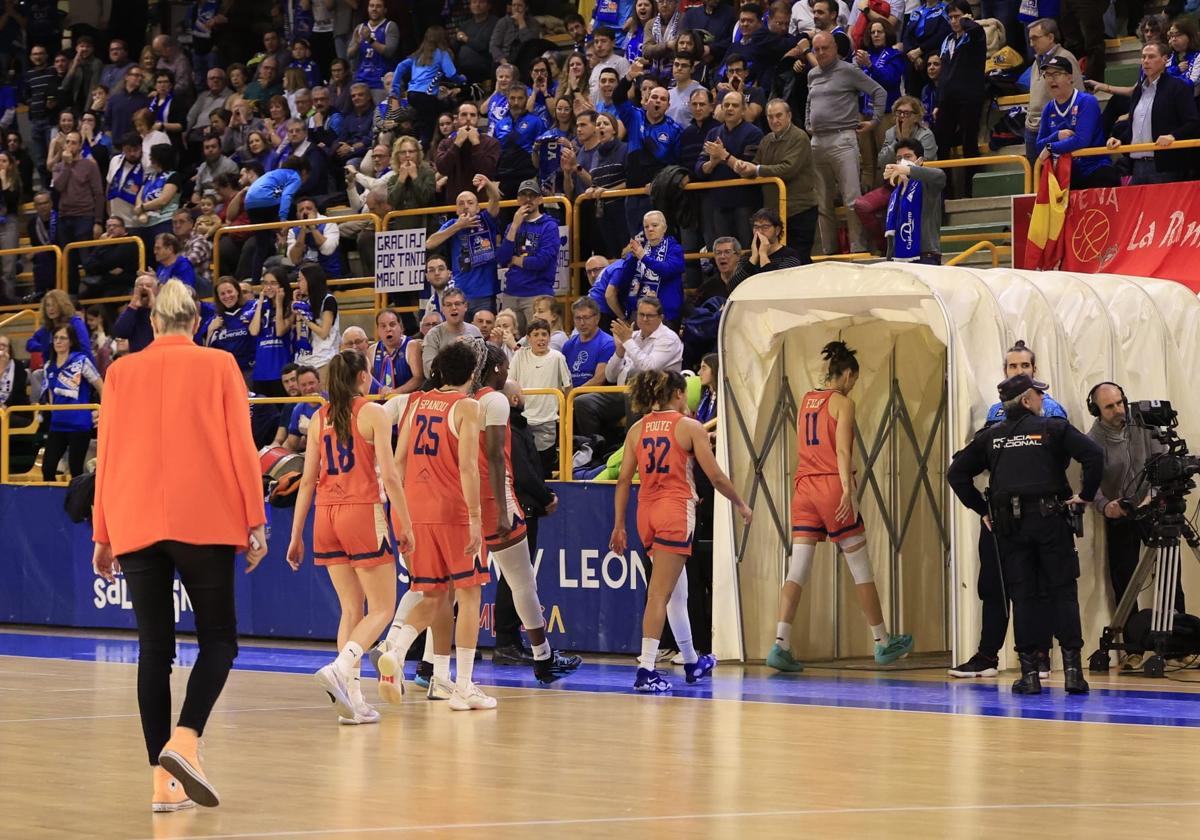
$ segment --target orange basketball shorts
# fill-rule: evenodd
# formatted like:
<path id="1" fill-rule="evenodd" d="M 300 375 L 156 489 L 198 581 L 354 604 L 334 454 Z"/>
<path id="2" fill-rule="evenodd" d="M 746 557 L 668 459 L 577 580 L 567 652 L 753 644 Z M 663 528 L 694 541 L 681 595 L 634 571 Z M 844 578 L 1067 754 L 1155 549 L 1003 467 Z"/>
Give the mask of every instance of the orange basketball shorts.
<path id="1" fill-rule="evenodd" d="M 490 576 L 487 566 L 483 562 L 482 551 L 474 556 L 468 556 L 465 552 L 469 539 L 469 529 L 466 523 L 413 523 L 415 549 L 406 558 L 411 578 L 411 588 L 417 591 L 432 591 L 485 585 Z"/>
<path id="2" fill-rule="evenodd" d="M 498 504 L 494 498 L 481 498 L 481 511 L 483 535 L 483 542 L 489 548 L 497 544 L 514 540 L 518 540 L 526 535 L 527 531 L 526 524 L 521 507 L 515 500 L 510 499 L 508 503 L 508 509 L 512 517 L 512 529 L 507 538 L 501 540 L 496 530 L 496 525 L 498 517 Z"/>
<path id="3" fill-rule="evenodd" d="M 313 530 L 313 555 L 315 564 L 323 566 L 349 564 L 353 567 L 371 567 L 395 562 L 383 504 L 364 504 L 319 505 L 315 507 Z"/>
<path id="4" fill-rule="evenodd" d="M 823 541 L 828 538 L 837 543 L 861 534 L 866 531 L 860 514 L 852 520 L 837 519 L 836 512 L 842 493 L 840 478 L 836 475 L 801 476 L 796 480 L 791 505 L 792 531 L 793 539 L 810 538 Z"/>
<path id="5" fill-rule="evenodd" d="M 692 499 L 672 498 L 661 498 L 650 500 L 639 500 L 637 516 L 637 530 L 643 546 L 649 551 L 660 551 L 687 557 L 691 555 L 695 524 L 695 503 Z"/>

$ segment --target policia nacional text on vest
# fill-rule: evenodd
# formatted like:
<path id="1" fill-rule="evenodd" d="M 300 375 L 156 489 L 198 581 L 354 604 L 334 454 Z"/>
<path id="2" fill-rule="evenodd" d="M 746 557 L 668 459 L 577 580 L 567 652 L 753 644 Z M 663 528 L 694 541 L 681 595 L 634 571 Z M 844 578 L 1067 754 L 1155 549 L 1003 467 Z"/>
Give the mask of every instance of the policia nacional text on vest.
<path id="1" fill-rule="evenodd" d="M 1014 683 L 1014 693 L 1040 694 L 1037 653 L 1039 641 L 1037 615 L 1039 590 L 1048 595 L 1049 623 L 1061 645 L 1066 691 L 1078 695 L 1088 691 L 1081 664 L 1082 635 L 1077 590 L 1079 564 L 1070 523 L 1071 504 L 1091 501 L 1098 489 L 1104 465 L 1103 449 L 1064 419 L 1041 417 L 1042 395 L 1048 386 L 1023 374 L 1007 379 L 997 388 L 1008 412 L 1005 421 L 982 430 L 953 460 L 948 473 L 949 484 L 964 506 L 990 519 L 1006 584 L 1014 607 L 1014 631 L 1023 677 Z M 1073 458 L 1084 466 L 1080 495 L 1072 496 L 1065 469 Z M 986 470 L 991 474 L 987 499 L 974 487 L 973 478 Z"/>

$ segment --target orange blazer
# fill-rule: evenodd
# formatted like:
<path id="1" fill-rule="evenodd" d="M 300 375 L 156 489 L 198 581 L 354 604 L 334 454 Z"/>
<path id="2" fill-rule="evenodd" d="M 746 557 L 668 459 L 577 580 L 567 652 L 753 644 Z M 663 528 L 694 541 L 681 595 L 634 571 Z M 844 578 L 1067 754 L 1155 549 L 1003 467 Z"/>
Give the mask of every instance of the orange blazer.
<path id="1" fill-rule="evenodd" d="M 226 351 L 196 346 L 190 336 L 168 335 L 157 338 L 146 349 L 118 360 L 108 368 L 100 413 L 95 504 L 93 514 L 94 542 L 110 545 L 117 557 L 166 539 L 200 545 L 232 545 L 245 550 L 249 529 L 265 523 L 261 470 L 252 435 L 246 386 L 233 356 Z"/>

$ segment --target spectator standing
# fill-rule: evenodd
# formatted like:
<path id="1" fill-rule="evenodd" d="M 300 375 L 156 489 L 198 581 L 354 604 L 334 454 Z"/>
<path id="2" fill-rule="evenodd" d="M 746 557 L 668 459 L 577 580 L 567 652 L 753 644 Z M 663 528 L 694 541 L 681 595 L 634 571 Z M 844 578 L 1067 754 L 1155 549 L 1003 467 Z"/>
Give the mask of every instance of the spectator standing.
<path id="1" fill-rule="evenodd" d="M 617 136 L 617 121 L 610 115 L 587 110 L 576 117 L 576 128 L 580 146 L 578 154 L 564 150 L 563 160 L 564 174 L 564 188 L 575 201 L 584 194 L 593 200 L 591 210 L 583 217 L 595 220 L 594 233 L 586 238 L 592 243 L 592 250 L 614 259 L 621 253 L 629 237 L 623 198 L 609 199 L 600 198 L 605 190 L 624 188 L 626 145 Z"/>
<path id="2" fill-rule="evenodd" d="M 666 88 L 655 86 L 646 99 L 644 108 L 634 108 L 626 142 L 626 186 L 630 189 L 642 189 L 649 185 L 656 175 L 666 166 L 678 164 L 680 160 L 679 143 L 682 128 L 665 114 L 671 99 Z M 636 229 L 651 206 L 649 195 L 628 196 L 625 206 L 627 224 L 630 230 Z"/>
<path id="3" fill-rule="evenodd" d="M 285 161 L 290 157 L 298 158 L 307 164 L 307 172 L 300 188 L 301 193 L 313 196 L 324 195 L 328 190 L 329 179 L 327 157 L 310 139 L 307 128 L 303 120 L 293 118 L 286 121 L 286 140 L 280 144 L 275 153 L 275 160 L 280 162 Z"/>
<path id="4" fill-rule="evenodd" d="M 938 56 L 945 38 L 952 33 L 947 12 L 948 8 L 946 0 L 924 0 L 923 4 L 910 11 L 907 16 L 903 34 L 902 47 L 913 69 L 906 80 L 906 88 L 909 95 L 918 95 L 926 86 L 925 81 L 919 73 L 933 56 Z"/>
<path id="5" fill-rule="evenodd" d="M 67 71 L 61 82 L 58 103 L 59 107 L 71 107 L 80 112 L 88 108 L 93 88 L 99 85 L 104 63 L 95 54 L 94 40 L 89 36 L 82 36 L 76 40 L 74 55 Z"/>
<path id="6" fill-rule="evenodd" d="M 201 143 L 210 124 L 212 114 L 226 107 L 232 92 L 227 83 L 227 76 L 225 70 L 219 67 L 213 67 L 206 72 L 206 90 L 200 94 L 187 112 L 186 122 L 187 140 L 189 145 L 196 145 Z"/>
<path id="7" fill-rule="evenodd" d="M 125 41 L 118 39 L 112 39 L 109 43 L 107 52 L 109 63 L 105 64 L 101 72 L 98 84 L 112 94 L 122 88 L 124 78 L 129 68 L 137 66 L 129 57 L 128 46 Z"/>
<path id="8" fill-rule="evenodd" d="M 1191 82 L 1194 87 L 1200 86 L 1200 32 L 1194 19 L 1180 16 L 1171 25 L 1167 34 L 1167 42 L 1171 49 L 1166 72 L 1171 75 Z"/>
<path id="9" fill-rule="evenodd" d="M 1141 62 L 1143 77 L 1132 93 L 1128 120 L 1117 123 L 1107 144 L 1111 149 L 1123 144 L 1154 143 L 1165 148 L 1178 139 L 1190 139 L 1200 135 L 1200 120 L 1191 84 L 1165 73 L 1168 48 L 1157 41 L 1143 46 Z M 1137 152 L 1130 155 L 1133 185 L 1173 182 L 1186 179 L 1191 157 L 1188 150 L 1179 151 Z"/>
<path id="10" fill-rule="evenodd" d="M 58 214 L 54 207 L 51 195 L 47 192 L 40 192 L 34 196 L 34 215 L 27 227 L 31 245 L 51 245 L 58 243 Z M 54 288 L 57 282 L 57 262 L 52 251 L 33 254 L 31 258 L 34 278 L 34 292 L 23 302 L 32 303 L 42 299 L 45 294 Z"/>
<path id="11" fill-rule="evenodd" d="M 154 79 L 154 94 L 146 106 L 153 116 L 152 130 L 164 132 L 178 152 L 184 147 L 184 133 L 186 128 L 187 110 L 184 100 L 176 91 L 176 79 L 170 70 L 158 69 Z"/>
<path id="12" fill-rule="evenodd" d="M 421 331 L 424 336 L 432 326 L 442 322 L 443 300 L 445 293 L 449 290 L 452 276 L 447 259 L 439 254 L 428 254 L 426 259 L 425 276 L 425 284 L 420 294 L 419 311 L 425 314 L 436 314 L 438 318 L 426 327 L 425 317 L 421 319 Z"/>
<path id="13" fill-rule="evenodd" d="M 29 51 L 29 66 L 23 73 L 21 87 L 21 100 L 27 104 L 30 127 L 31 153 L 42 174 L 43 183 L 49 183 L 49 176 L 45 167 L 48 151 L 51 123 L 58 104 L 60 77 L 54 67 L 49 64 L 47 47 L 35 43 Z"/>
<path id="14" fill-rule="evenodd" d="M 166 142 L 151 147 L 143 185 L 133 209 L 135 220 L 138 226 L 135 233 L 142 237 L 148 249 L 153 248 L 155 235 L 171 232 L 171 220 L 175 211 L 179 208 L 184 181 L 184 175 L 176 170 L 177 155 L 174 147 Z"/>
<path id="15" fill-rule="evenodd" d="M 459 193 L 456 199 L 457 217 L 444 223 L 426 242 L 427 251 L 433 251 L 446 244 L 449 254 L 449 264 L 454 287 L 460 290 L 466 298 L 469 310 L 487 309 L 494 311 L 499 290 L 497 241 L 499 234 L 500 194 L 498 184 L 482 175 L 477 175 L 473 186 L 486 192 L 488 199 L 488 208 L 480 209 L 478 197 L 474 191 L 468 190 Z M 440 301 L 439 296 L 433 295 L 432 300 Z"/>
<path id="16" fill-rule="evenodd" d="M 542 197 L 539 184 L 535 178 L 521 183 L 517 192 L 518 208 L 498 248 L 497 262 L 508 266 L 503 289 L 499 297 L 500 306 L 517 311 L 522 325 L 532 319 L 534 297 L 553 294 L 560 244 L 557 220 L 542 212 Z"/>
<path id="17" fill-rule="evenodd" d="M 374 380 L 379 383 L 378 393 L 384 396 L 406 393 L 420 389 L 424 380 L 422 364 L 422 342 L 420 338 L 404 335 L 398 314 L 390 309 L 383 309 L 376 317 L 377 340 L 367 351 L 367 361 Z"/>
<path id="18" fill-rule="evenodd" d="M 54 329 L 52 350 L 47 362 L 44 377 L 42 400 L 52 405 L 83 405 L 98 402 L 103 390 L 103 383 L 90 352 L 90 341 L 85 351 L 76 332 L 69 324 Z M 86 456 L 95 426 L 91 409 L 51 412 L 42 467 L 43 482 L 57 481 L 58 465 L 63 455 L 67 454 L 71 477 L 83 474 Z"/>
<path id="19" fill-rule="evenodd" d="M 122 140 L 122 153 L 112 159 L 109 165 L 107 180 L 108 185 L 107 196 L 110 214 L 119 218 L 128 226 L 134 221 L 134 208 L 145 179 L 145 173 L 142 162 L 142 144 L 140 139 L 135 133 L 127 133 Z"/>
<path id="20" fill-rule="evenodd" d="M 17 164 L 13 156 L 5 150 L 0 152 L 0 247 L 7 249 L 15 249 L 19 245 L 22 196 L 22 185 Z M 0 301 L 6 304 L 15 302 L 15 280 L 17 261 L 16 256 L 5 256 L 0 264 Z"/>
<path id="21" fill-rule="evenodd" d="M 354 73 L 354 81 L 366 84 L 375 103 L 381 102 L 386 93 L 383 83 L 383 75 L 396 66 L 395 56 L 399 46 L 400 36 L 397 24 L 385 18 L 386 8 L 383 0 L 367 0 L 367 21 L 358 25 L 354 30 L 348 45 L 348 51 Z"/>
<path id="22" fill-rule="evenodd" d="M 784 182 L 786 197 L 786 233 L 788 244 L 796 252 L 801 264 L 810 264 L 818 217 L 811 139 L 806 132 L 793 123 L 791 108 L 784 99 L 772 99 L 767 105 L 767 118 L 770 132 L 764 135 L 752 162 L 732 158 L 728 165 L 741 177 L 751 179 L 757 178 L 778 177 Z"/>
<path id="23" fill-rule="evenodd" d="M 398 210 L 415 209 L 435 205 L 434 197 L 436 190 L 436 174 L 432 166 L 423 160 L 421 145 L 414 136 L 404 135 L 395 140 L 393 157 L 394 175 L 388 186 L 389 205 Z M 402 228 L 425 227 L 426 216 L 407 216 L 396 220 L 396 224 Z"/>
<path id="24" fill-rule="evenodd" d="M 296 302 L 294 306 L 296 363 L 314 368 L 319 374 L 322 384 L 328 384 L 328 364 L 339 350 L 341 330 L 338 301 L 328 288 L 328 278 L 324 269 L 316 262 L 307 262 L 301 265 L 297 277 Z"/>
<path id="25" fill-rule="evenodd" d="M 715 272 L 700 286 L 696 299 L 698 304 L 702 305 L 714 297 L 728 298 L 732 291 L 735 276 L 740 268 L 741 245 L 734 237 L 720 237 L 713 243 L 714 263 Z"/>
<path id="26" fill-rule="evenodd" d="M 1100 107 L 1094 96 L 1073 87 L 1073 78 L 1077 73 L 1066 56 L 1056 56 L 1047 60 L 1040 69 L 1052 100 L 1045 105 L 1036 142 L 1040 160 L 1045 161 L 1054 156 L 1069 154 L 1082 148 L 1097 147 L 1104 144 L 1103 118 Z M 1072 189 L 1082 189 L 1120 186 L 1120 177 L 1108 158 L 1100 155 L 1073 159 L 1069 182 Z"/>
<path id="27" fill-rule="evenodd" d="M 290 220 L 294 211 L 293 204 L 308 171 L 306 162 L 300 158 L 292 157 L 285 161 L 281 168 L 261 175 L 247 188 L 243 204 L 252 224 L 257 224 Z M 261 273 L 263 261 L 276 250 L 276 230 L 270 229 L 255 232 L 255 248 L 250 277 L 257 277 Z"/>
<path id="28" fill-rule="evenodd" d="M 372 90 L 364 83 L 355 83 L 351 89 L 352 109 L 348 112 L 343 114 L 333 151 L 333 161 L 342 166 L 348 163 L 357 165 L 370 148 L 372 139 L 374 110 L 372 102 Z"/>
<path id="29" fill-rule="evenodd" d="M 60 161 L 54 168 L 52 186 L 59 196 L 57 225 L 58 245 L 63 248 L 70 242 L 84 241 L 99 237 L 103 230 L 105 189 L 96 162 L 81 155 L 82 141 L 79 133 L 71 132 L 66 137 Z M 80 263 L 86 249 L 71 251 L 68 267 L 68 290 L 74 295 L 78 291 Z"/>
<path id="30" fill-rule="evenodd" d="M 177 90 L 186 100 L 190 100 L 194 92 L 193 73 L 189 59 L 175 39 L 168 35 L 158 35 L 153 39 L 152 46 L 157 59 L 155 67 L 156 71 L 166 70 L 170 73 L 173 91 Z M 186 107 L 182 110 L 186 115 Z"/>
<path id="31" fill-rule="evenodd" d="M 25 149 L 23 139 L 20 132 L 15 128 L 10 128 L 5 134 L 5 148 L 17 163 L 24 194 L 33 195 L 33 180 L 34 164 L 29 152 Z"/>
<path id="32" fill-rule="evenodd" d="M 984 68 L 987 56 L 986 36 L 981 26 L 971 18 L 971 8 L 967 0 L 955 0 L 947 10 L 952 30 L 943 43 L 941 50 L 942 63 L 938 83 L 938 112 L 935 133 L 942 156 L 950 155 L 955 147 L 961 146 L 963 158 L 979 157 L 978 135 L 986 92 L 981 82 L 985 75 Z M 965 175 L 969 195 L 973 169 L 967 169 Z"/>
<path id="33" fill-rule="evenodd" d="M 875 114 L 871 113 L 872 103 L 863 101 L 863 116 L 876 118 L 872 131 L 860 135 L 860 144 L 862 148 L 863 180 L 870 190 L 879 185 L 881 171 L 874 165 L 886 131 L 895 123 L 892 113 L 895 103 L 902 93 L 902 84 L 907 67 L 905 56 L 895 46 L 895 37 L 890 24 L 885 20 L 871 20 L 868 26 L 868 43 L 854 53 L 854 62 L 871 78 L 884 88 L 886 94 L 885 113 Z"/>
<path id="34" fill-rule="evenodd" d="M 1063 0 L 1061 18 L 1064 44 L 1080 61 L 1080 68 L 1089 79 L 1102 82 L 1105 76 L 1106 63 L 1105 26 L 1103 19 L 1109 5 L 1099 0 Z"/>
<path id="35" fill-rule="evenodd" d="M 729 43 L 739 16 L 733 7 L 721 0 L 703 0 L 703 4 L 686 5 L 680 31 L 704 31 L 710 35 L 712 44 Z M 710 44 L 706 43 L 704 47 L 704 61 L 709 62 L 715 60 Z"/>
<path id="36" fill-rule="evenodd" d="M 513 127 L 500 142 L 500 156 L 498 164 L 498 179 L 502 195 L 516 198 L 521 184 L 530 179 L 536 180 L 537 171 L 532 162 L 533 147 L 537 138 L 548 130 L 548 126 L 539 116 L 527 112 L 528 95 L 524 85 L 514 85 L 508 92 L 509 113 L 508 117 Z"/>
<path id="37" fill-rule="evenodd" d="M 190 210 L 178 208 L 172 216 L 172 231 L 178 243 L 180 252 L 192 265 L 196 280 L 196 289 L 199 297 L 209 297 L 213 291 L 212 261 L 213 251 L 212 241 L 198 230 Z"/>
<path id="38" fill-rule="evenodd" d="M 541 27 L 537 18 L 529 14 L 525 0 L 510 0 L 508 7 L 508 15 L 500 19 L 494 27 L 489 44 L 489 51 L 493 62 L 517 65 L 525 44 L 541 39 Z"/>
<path id="39" fill-rule="evenodd" d="M 511 363 L 510 376 L 524 389 L 565 389 L 570 387 L 572 379 L 563 354 L 550 346 L 550 324 L 540 319 L 533 319 L 525 332 L 528 344 L 517 351 Z M 525 396 L 526 416 L 543 468 L 543 474 L 548 476 L 554 467 L 558 441 L 558 400 L 550 395 L 539 394 Z"/>
<path id="40" fill-rule="evenodd" d="M 180 243 L 172 233 L 163 233 L 156 236 L 154 242 L 154 254 L 158 267 L 156 271 L 157 278 L 160 286 L 172 279 L 178 280 L 187 286 L 195 288 L 197 281 L 194 269 L 189 260 L 180 253 Z"/>
<path id="41" fill-rule="evenodd" d="M 1084 91 L 1083 78 L 1076 57 L 1060 44 L 1060 32 L 1057 21 L 1050 18 L 1040 18 L 1028 26 L 1028 39 L 1034 58 L 1030 70 L 1030 100 L 1027 107 L 1025 129 L 1026 156 L 1032 161 L 1038 156 L 1040 149 L 1037 142 L 1043 112 L 1052 97 L 1043 74 L 1043 68 L 1052 58 L 1061 57 L 1068 61 L 1072 69 L 1073 86 L 1078 90 Z"/>
<path id="42" fill-rule="evenodd" d="M 472 183 L 475 177 L 481 175 L 490 180 L 496 180 L 500 154 L 500 144 L 495 138 L 487 134 L 481 134 L 478 128 L 479 111 L 476 103 L 464 102 L 457 108 L 456 131 L 438 144 L 435 160 L 436 171 L 447 179 L 443 189 L 448 198 L 473 189 Z"/>
<path id="43" fill-rule="evenodd" d="M 606 68 L 612 68 L 617 74 L 619 78 L 624 78 L 629 72 L 631 64 L 625 57 L 614 53 L 616 42 L 616 34 L 614 30 L 606 25 L 593 29 L 593 50 L 592 67 L 590 81 L 590 94 L 593 102 L 599 102 L 600 98 L 599 80 L 601 71 Z"/>
<path id="44" fill-rule="evenodd" d="M 642 222 L 643 231 L 629 241 L 629 252 L 624 258 L 620 272 L 605 294 L 611 308 L 628 316 L 637 311 L 638 302 L 645 297 L 654 298 L 661 306 L 666 322 L 670 325 L 677 325 L 682 317 L 684 256 L 683 248 L 674 238 L 667 235 L 666 217 L 661 211 L 653 210 L 644 215 Z"/>
<path id="45" fill-rule="evenodd" d="M 390 107 L 397 108 L 401 100 L 406 97 L 408 103 L 417 113 L 417 135 L 424 146 L 430 146 L 436 133 L 437 116 L 443 107 L 439 89 L 465 84 L 465 79 L 454 65 L 445 29 L 439 26 L 433 26 L 426 30 L 420 45 L 416 51 L 397 65 L 392 78 Z"/>
<path id="46" fill-rule="evenodd" d="M 813 159 L 817 176 L 817 198 L 820 217 L 819 224 L 823 253 L 829 255 L 839 253 L 837 220 L 834 214 L 834 190 L 839 191 L 844 206 L 850 209 L 861 194 L 858 135 L 873 130 L 876 119 L 860 120 L 858 96 L 865 93 L 870 99 L 873 114 L 882 115 L 885 111 L 886 93 L 880 85 L 856 67 L 839 59 L 833 36 L 823 31 L 813 36 L 814 67 L 809 71 L 806 125 L 812 140 Z M 847 223 L 851 252 L 859 252 L 866 248 L 857 218 L 850 213 Z"/>
<path id="47" fill-rule="evenodd" d="M 115 338 L 127 340 L 131 354 L 145 349 L 155 338 L 150 320 L 150 315 L 155 303 L 158 285 L 157 277 L 153 273 L 145 272 L 137 276 L 129 304 L 123 309 L 113 326 L 112 334 Z"/>
<path id="48" fill-rule="evenodd" d="M 888 240 L 887 259 L 901 261 L 912 261 L 932 265 L 941 265 L 940 237 L 943 206 L 942 196 L 946 182 L 945 170 L 923 166 L 923 149 L 916 139 L 897 141 L 895 162 L 884 168 L 884 179 L 894 187 L 888 208 L 885 234 Z"/>
<path id="49" fill-rule="evenodd" d="M 492 36 L 499 19 L 491 12 L 489 0 L 469 0 L 470 18 L 460 23 L 455 37 L 456 47 L 456 64 L 460 70 L 471 82 L 482 83 L 491 77 L 493 63 L 490 53 L 490 45 Z"/>
<path id="50" fill-rule="evenodd" d="M 283 89 L 279 76 L 280 63 L 274 56 L 268 55 L 258 65 L 253 81 L 248 84 L 242 94 L 244 99 L 255 102 L 260 113 L 265 113 L 272 98 L 283 94 Z"/>
<path id="51" fill-rule="evenodd" d="M 7 335 L 0 335 L 0 409 L 29 405 L 28 376 L 28 369 L 25 362 L 14 357 L 12 339 Z M 14 426 L 26 426 L 31 418 L 21 414 L 12 414 L 11 421 Z M 18 442 L 12 439 L 10 446 Z"/>
<path id="52" fill-rule="evenodd" d="M 40 355 L 43 361 L 48 359 L 53 349 L 52 343 L 54 331 L 63 326 L 70 326 L 78 336 L 80 346 L 90 353 L 90 342 L 85 320 L 77 314 L 74 304 L 65 292 L 55 289 L 50 291 L 42 298 L 39 312 L 41 325 L 26 342 L 25 348 L 28 353 Z M 40 395 L 41 389 L 40 385 L 35 391 Z"/>
<path id="53" fill-rule="evenodd" d="M 266 270 L 258 298 L 248 303 L 243 313 L 243 320 L 248 321 L 248 332 L 255 340 L 254 380 L 252 390 L 259 395 L 280 397 L 286 395 L 280 380 L 283 367 L 292 361 L 294 354 L 292 339 L 293 314 L 291 289 L 287 279 L 287 272 L 281 266 Z"/>
<path id="54" fill-rule="evenodd" d="M 615 346 L 612 336 L 600 330 L 600 308 L 592 297 L 581 297 L 573 303 L 572 309 L 575 332 L 567 341 L 562 350 L 571 378 L 571 388 L 606 384 L 605 373 L 608 361 L 614 352 Z"/>
<path id="55" fill-rule="evenodd" d="M 443 313 L 445 320 L 431 329 L 424 337 L 422 348 L 422 367 L 426 379 L 431 375 L 432 364 L 438 353 L 446 346 L 455 341 L 462 340 L 476 341 L 482 344 L 482 334 L 475 326 L 465 321 L 467 310 L 467 302 L 465 294 L 459 289 L 451 287 L 444 293 L 442 300 Z"/>
<path id="56" fill-rule="evenodd" d="M 216 313 L 210 322 L 205 338 L 205 345 L 232 353 L 245 380 L 250 384 L 255 354 L 255 338 L 249 334 L 248 325 L 242 316 L 245 308 L 246 298 L 236 280 L 231 277 L 223 277 L 216 285 L 215 295 L 217 304 Z"/>
<path id="57" fill-rule="evenodd" d="M 729 91 L 721 101 L 721 126 L 712 130 L 705 141 L 702 153 L 697 161 L 695 174 L 703 180 L 736 180 L 739 176 L 729 165 L 730 159 L 753 160 L 763 136 L 762 131 L 745 119 L 746 95 L 740 91 Z M 750 241 L 749 216 L 753 209 L 761 204 L 761 191 L 755 187 L 728 187 L 707 191 L 702 208 L 705 243 L 712 242 L 722 233 L 732 233 L 743 241 Z"/>
<path id="58" fill-rule="evenodd" d="M 575 118 L 570 102 L 565 98 L 559 98 L 554 103 L 554 125 L 536 139 L 534 149 L 534 154 L 540 183 L 544 195 L 562 195 L 564 176 L 562 165 L 562 151 L 568 146 L 573 146 L 573 137 L 575 129 Z"/>
<path id="59" fill-rule="evenodd" d="M 679 54 L 671 62 L 671 71 L 668 75 L 675 82 L 669 91 L 669 104 L 666 115 L 678 125 L 685 128 L 691 124 L 693 117 L 690 101 L 692 96 L 696 91 L 705 89 L 701 83 L 693 78 L 695 63 L 689 56 Z"/>

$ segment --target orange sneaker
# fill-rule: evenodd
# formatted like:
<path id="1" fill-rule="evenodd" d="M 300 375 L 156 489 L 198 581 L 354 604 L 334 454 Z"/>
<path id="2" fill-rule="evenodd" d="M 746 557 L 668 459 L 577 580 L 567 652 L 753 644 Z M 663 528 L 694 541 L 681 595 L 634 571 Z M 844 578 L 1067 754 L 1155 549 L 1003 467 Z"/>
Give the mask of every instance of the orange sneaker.
<path id="1" fill-rule="evenodd" d="M 179 782 L 161 767 L 153 767 L 153 782 L 152 813 L 171 813 L 195 807 L 195 802 L 188 797 Z"/>
<path id="2" fill-rule="evenodd" d="M 216 807 L 219 803 L 219 796 L 216 790 L 207 779 L 201 767 L 199 752 L 199 739 L 194 730 L 178 726 L 159 756 L 160 765 L 181 784 L 188 797 L 201 807 Z"/>

